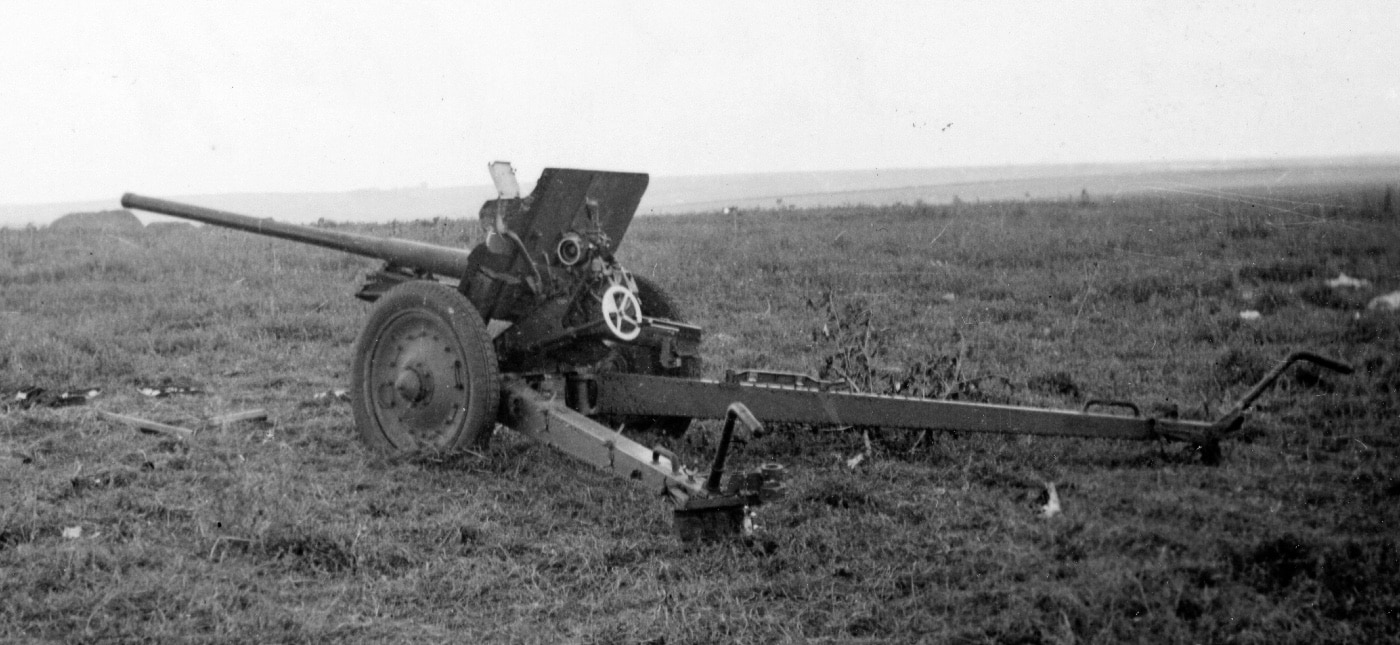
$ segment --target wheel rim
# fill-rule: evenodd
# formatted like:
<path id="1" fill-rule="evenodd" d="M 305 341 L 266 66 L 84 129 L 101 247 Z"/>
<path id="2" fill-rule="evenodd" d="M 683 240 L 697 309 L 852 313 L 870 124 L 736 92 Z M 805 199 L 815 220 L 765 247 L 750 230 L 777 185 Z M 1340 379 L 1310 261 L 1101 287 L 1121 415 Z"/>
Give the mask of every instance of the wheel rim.
<path id="1" fill-rule="evenodd" d="M 445 321 L 421 311 L 407 311 L 398 314 L 381 327 L 365 370 L 365 391 L 360 394 L 370 401 L 369 407 L 384 435 L 396 448 L 409 450 L 427 446 L 445 448 L 455 435 L 457 426 L 464 422 L 470 393 L 462 351 L 449 325 Z"/>

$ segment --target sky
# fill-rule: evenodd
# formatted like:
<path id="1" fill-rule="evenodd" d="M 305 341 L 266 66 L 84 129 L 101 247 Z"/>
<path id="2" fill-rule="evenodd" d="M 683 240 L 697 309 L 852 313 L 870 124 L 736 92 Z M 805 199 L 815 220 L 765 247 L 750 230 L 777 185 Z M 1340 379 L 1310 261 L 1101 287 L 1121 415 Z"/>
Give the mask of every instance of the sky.
<path id="1" fill-rule="evenodd" d="M 0 14 L 0 203 L 19 204 L 114 198 L 127 190 L 158 195 L 323 191 L 488 184 L 487 162 L 510 159 L 529 181 L 545 166 L 582 167 L 676 175 L 1061 163 L 1285 158 L 1400 154 L 1400 3 L 1393 0 L 1214 2 L 640 2 L 196 2 L 83 2 L 6 0 Z"/>

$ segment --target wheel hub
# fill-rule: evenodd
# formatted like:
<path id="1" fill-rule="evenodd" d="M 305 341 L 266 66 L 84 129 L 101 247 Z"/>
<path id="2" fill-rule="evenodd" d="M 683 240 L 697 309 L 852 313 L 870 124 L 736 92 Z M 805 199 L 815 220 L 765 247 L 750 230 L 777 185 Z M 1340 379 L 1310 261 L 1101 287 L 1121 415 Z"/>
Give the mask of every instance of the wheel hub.
<path id="1" fill-rule="evenodd" d="M 400 371 L 394 382 L 394 388 L 400 398 L 411 404 L 419 404 L 431 398 L 432 392 L 432 372 L 420 371 L 423 367 L 421 363 Z"/>
<path id="2" fill-rule="evenodd" d="M 467 392 L 462 376 L 463 370 L 459 348 L 452 342 L 450 333 L 441 322 L 429 316 L 406 314 L 387 324 L 373 353 L 368 375 L 375 391 L 378 422 L 398 445 L 433 444 L 460 419 Z"/>

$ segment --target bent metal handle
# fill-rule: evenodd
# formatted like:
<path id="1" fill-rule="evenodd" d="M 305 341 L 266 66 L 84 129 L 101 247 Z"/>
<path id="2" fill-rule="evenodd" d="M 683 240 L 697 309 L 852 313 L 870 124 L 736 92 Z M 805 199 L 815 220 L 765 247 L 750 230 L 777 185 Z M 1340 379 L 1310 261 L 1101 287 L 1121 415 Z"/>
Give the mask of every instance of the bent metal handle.
<path id="1" fill-rule="evenodd" d="M 459 278 L 466 274 L 468 251 L 413 241 L 375 237 L 288 224 L 266 219 L 134 194 L 128 193 L 121 197 L 121 206 L 205 223 L 381 259 L 396 265 Z"/>
<path id="2" fill-rule="evenodd" d="M 1298 360 L 1304 360 L 1343 374 L 1353 374 L 1354 368 L 1348 364 L 1338 360 L 1323 356 L 1307 351 L 1298 351 L 1290 355 L 1286 360 L 1290 362 Z"/>
<path id="3" fill-rule="evenodd" d="M 1271 386 L 1284 371 L 1294 363 L 1300 360 L 1310 362 L 1325 368 L 1345 374 L 1350 374 L 1354 372 L 1354 368 L 1344 362 L 1330 358 L 1308 351 L 1298 351 L 1292 353 L 1280 362 L 1247 393 L 1239 400 L 1231 411 L 1224 416 L 1228 417 L 1244 412 L 1261 394 Z"/>
<path id="4" fill-rule="evenodd" d="M 721 482 L 727 457 L 734 432 L 736 420 L 742 422 L 749 430 L 751 434 L 761 433 L 763 428 L 761 423 L 743 403 L 734 402 L 727 408 L 726 421 L 711 469 L 705 487 L 707 491 L 718 494 L 721 490 Z"/>

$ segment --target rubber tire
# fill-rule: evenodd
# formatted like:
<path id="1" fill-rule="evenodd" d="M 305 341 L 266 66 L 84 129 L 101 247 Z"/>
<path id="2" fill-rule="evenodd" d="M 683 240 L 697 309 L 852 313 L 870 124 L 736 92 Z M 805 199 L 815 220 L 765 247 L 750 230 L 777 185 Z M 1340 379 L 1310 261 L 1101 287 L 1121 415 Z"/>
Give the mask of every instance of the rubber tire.
<path id="1" fill-rule="evenodd" d="M 468 299 L 452 288 L 433 282 L 415 280 L 395 286 L 378 300 L 355 344 L 351 378 L 351 402 L 359 437 L 371 450 L 388 453 L 425 450 L 452 453 L 470 446 L 484 446 L 489 440 L 497 419 L 501 382 L 493 344 L 479 313 Z M 434 332 L 444 332 L 449 341 L 444 350 L 460 362 L 460 369 L 453 372 L 463 381 L 459 399 L 452 402 L 454 411 L 441 427 L 406 435 L 400 429 L 388 428 L 381 422 L 371 375 L 375 355 L 387 333 L 404 324 L 432 326 Z M 458 388 L 434 388 L 429 400 L 443 393 L 450 395 Z"/>
<path id="2" fill-rule="evenodd" d="M 622 345 L 617 348 L 617 354 L 613 359 L 620 359 L 620 369 L 627 373 L 668 376 L 684 378 L 698 378 L 702 375 L 703 367 L 699 357 L 682 359 L 681 365 L 675 368 L 662 366 L 658 352 L 654 348 L 637 345 Z M 669 295 L 658 285 L 649 279 L 633 275 L 643 315 L 685 322 L 684 316 Z M 607 419 L 614 425 L 625 424 L 627 428 L 640 431 L 653 431 L 675 439 L 683 436 L 689 428 L 692 418 L 682 416 L 618 416 Z"/>

